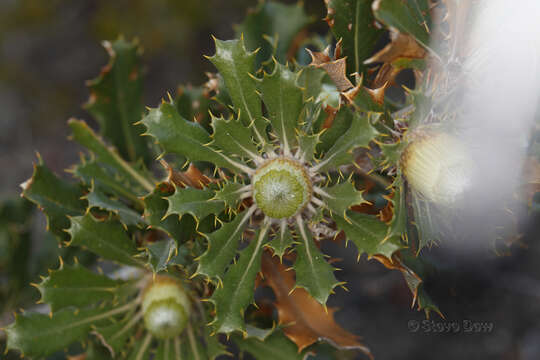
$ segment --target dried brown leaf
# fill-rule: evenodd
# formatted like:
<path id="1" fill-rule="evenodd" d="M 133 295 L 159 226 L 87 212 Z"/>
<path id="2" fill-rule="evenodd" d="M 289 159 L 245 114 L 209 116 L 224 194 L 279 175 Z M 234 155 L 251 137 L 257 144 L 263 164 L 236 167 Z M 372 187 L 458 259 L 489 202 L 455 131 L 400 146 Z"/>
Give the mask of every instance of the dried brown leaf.
<path id="1" fill-rule="evenodd" d="M 272 288 L 276 297 L 275 305 L 278 311 L 279 323 L 284 325 L 283 332 L 299 347 L 299 352 L 321 339 L 325 340 L 340 348 L 349 349 L 357 349 L 365 353 L 371 360 L 373 358 L 368 348 L 359 342 L 359 337 L 347 331 L 335 322 L 333 315 L 336 309 L 326 308 L 310 296 L 304 288 L 295 288 L 295 278 L 294 271 L 289 269 L 279 261 L 279 257 L 272 257 L 271 252 L 264 252 L 262 259 L 262 268 L 263 282 Z"/>

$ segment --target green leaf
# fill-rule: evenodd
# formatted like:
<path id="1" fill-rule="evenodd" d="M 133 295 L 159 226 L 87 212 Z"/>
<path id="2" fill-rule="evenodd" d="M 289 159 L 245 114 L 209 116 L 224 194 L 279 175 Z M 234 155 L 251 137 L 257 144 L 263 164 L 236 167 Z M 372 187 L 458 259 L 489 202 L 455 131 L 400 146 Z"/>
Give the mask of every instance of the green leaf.
<path id="1" fill-rule="evenodd" d="M 238 120 L 232 119 L 226 120 L 223 118 L 212 117 L 212 121 L 211 125 L 214 130 L 212 137 L 213 141 L 212 144 L 224 152 L 228 156 L 240 158 L 253 158 L 258 156 L 258 151 L 251 138 L 251 131 Z"/>
<path id="2" fill-rule="evenodd" d="M 273 235 L 273 239 L 265 245 L 272 249 L 273 253 L 281 259 L 285 253 L 287 249 L 293 245 L 293 237 L 289 228 L 286 224 L 279 227 L 281 228 Z"/>
<path id="3" fill-rule="evenodd" d="M 44 302 L 50 305 L 52 311 L 55 312 L 69 306 L 74 306 L 79 308 L 98 303 L 102 301 L 109 301 L 114 299 L 119 288 L 125 282 L 117 280 L 114 280 L 104 275 L 96 274 L 82 266 L 78 265 L 71 266 L 62 264 L 58 270 L 50 271 L 49 276 L 36 286 L 41 294 L 41 298 L 40 302 Z"/>
<path id="4" fill-rule="evenodd" d="M 163 239 L 150 244 L 146 245 L 146 249 L 148 253 L 149 259 L 149 263 L 153 272 L 157 273 L 161 271 L 166 270 L 168 264 L 172 257 L 176 254 L 177 248 L 176 242 L 172 239 Z"/>
<path id="5" fill-rule="evenodd" d="M 98 208 L 104 210 L 109 211 L 118 215 L 121 222 L 127 226 L 131 225 L 135 225 L 139 224 L 143 222 L 141 215 L 118 200 L 113 199 L 109 197 L 100 191 L 93 188 L 84 198 L 88 201 L 88 208 Z"/>
<path id="6" fill-rule="evenodd" d="M 306 356 L 304 352 L 299 352 L 297 346 L 290 340 L 286 337 L 282 331 L 276 330 L 263 340 L 255 337 L 242 338 L 239 334 L 232 334 L 232 339 L 241 351 L 250 353 L 259 360 L 269 360 L 282 359 L 293 360 L 295 359 L 300 360 L 305 359 Z"/>
<path id="7" fill-rule="evenodd" d="M 258 82 L 258 88 L 268 112 L 268 116 L 271 124 L 273 133 L 277 136 L 284 149 L 291 150 L 297 145 L 296 129 L 300 122 L 300 117 L 303 107 L 303 92 L 296 84 L 298 74 L 291 71 L 285 66 L 275 61 L 274 70 L 272 74 L 265 74 L 263 78 Z"/>
<path id="8" fill-rule="evenodd" d="M 186 242 L 195 232 L 196 224 L 194 219 L 190 216 L 184 216 L 180 219 L 176 216 L 169 216 L 165 217 L 169 204 L 166 198 L 172 194 L 168 190 L 170 186 L 166 183 L 162 183 L 157 185 L 153 192 L 143 198 L 145 208 L 143 216 L 150 228 L 155 228 L 163 231 L 177 242 L 177 246 Z"/>
<path id="9" fill-rule="evenodd" d="M 294 39 L 298 34 L 312 19 L 306 15 L 301 2 L 289 5 L 280 3 L 273 1 L 266 1 L 261 3 L 254 11 L 250 11 L 242 23 L 235 29 L 238 37 L 243 34 L 247 49 L 254 50 L 260 48 L 257 54 L 257 68 L 273 54 L 280 62 L 284 62 L 289 59 L 289 54 Z M 270 43 L 276 41 L 278 45 Z M 273 44 L 275 48 L 273 52 Z"/>
<path id="10" fill-rule="evenodd" d="M 316 247 L 310 231 L 303 223 L 298 223 L 297 229 L 301 240 L 296 246 L 296 251 L 297 257 L 293 267 L 296 274 L 296 286 L 305 288 L 315 300 L 324 305 L 333 289 L 333 288 L 339 284 L 333 273 L 334 269 L 325 259 L 324 256 L 317 247 Z"/>
<path id="11" fill-rule="evenodd" d="M 70 246 L 73 245 L 82 247 L 106 259 L 128 265 L 137 266 L 141 266 L 142 263 L 132 257 L 138 252 L 133 240 L 128 237 L 122 225 L 117 221 L 106 220 L 102 221 L 96 221 L 89 212 L 88 214 L 71 218 L 71 226 L 67 231 L 71 236 Z"/>
<path id="12" fill-rule="evenodd" d="M 347 210 L 354 205 L 358 205 L 365 202 L 359 190 L 358 192 L 351 181 L 346 181 L 340 184 L 337 184 L 331 187 L 324 188 L 323 191 L 329 196 L 323 196 L 323 200 L 331 211 L 341 216 L 345 216 Z"/>
<path id="13" fill-rule="evenodd" d="M 91 329 L 92 324 L 122 312 L 126 311 L 132 304 L 109 310 L 100 308 L 79 310 L 64 309 L 56 313 L 52 318 L 47 315 L 39 313 L 24 313 L 16 316 L 15 322 L 11 324 L 6 328 L 7 338 L 7 349 L 19 350 L 24 356 L 31 357 L 36 357 L 45 356 L 62 349 L 74 342 L 85 338 Z"/>
<path id="14" fill-rule="evenodd" d="M 63 231 L 69 227 L 69 221 L 68 216 L 80 215 L 84 214 L 87 202 L 81 198 L 83 194 L 81 187 L 67 183 L 59 178 L 45 166 L 41 158 L 38 158 L 38 164 L 34 164 L 34 171 L 32 177 L 21 185 L 23 190 L 22 195 L 42 209 L 47 218 L 47 230 L 57 236 L 62 240 L 68 240 L 68 235 Z"/>
<path id="15" fill-rule="evenodd" d="M 346 134 L 348 130 L 351 126 L 353 119 L 353 113 L 349 107 L 342 106 L 337 113 L 332 123 L 332 126 L 323 132 L 320 137 L 320 141 L 317 145 L 317 151 L 320 153 L 324 153 L 328 151 L 332 146 L 336 144 L 337 140 L 344 134 Z"/>
<path id="16" fill-rule="evenodd" d="M 379 146 L 383 155 L 383 160 L 382 164 L 384 167 L 397 166 L 400 160 L 401 155 L 403 151 L 407 144 L 407 143 L 402 141 L 400 142 L 388 144 L 384 143 L 379 144 Z"/>
<path id="17" fill-rule="evenodd" d="M 217 333 L 230 333 L 235 330 L 244 331 L 245 327 L 243 316 L 243 312 L 248 305 L 253 302 L 254 284 L 257 274 L 260 269 L 263 244 L 268 230 L 269 224 L 265 224 L 257 233 L 255 237 L 248 247 L 241 252 L 238 262 L 232 265 L 227 272 L 223 280 L 223 286 L 217 287 L 210 299 L 215 305 L 216 309 L 216 314 L 211 324 Z"/>
<path id="18" fill-rule="evenodd" d="M 174 360 L 179 357 L 175 353 L 175 349 L 173 339 L 163 339 L 165 340 L 161 340 L 156 351 L 155 355 L 154 360 Z"/>
<path id="19" fill-rule="evenodd" d="M 140 58 L 141 50 L 135 42 L 131 43 L 119 38 L 114 43 L 106 42 L 102 43 L 110 56 L 109 64 L 103 68 L 102 72 L 98 78 L 88 82 L 91 95 L 89 100 L 85 107 L 96 119 L 100 125 L 102 134 L 118 148 L 122 157 L 131 161 L 135 161 L 143 157 L 146 161 L 150 159 L 147 145 L 144 139 L 140 137 L 142 129 L 134 125 L 142 117 L 144 109 L 142 101 L 142 88 Z"/>
<path id="20" fill-rule="evenodd" d="M 316 147 L 320 140 L 320 134 L 311 135 L 303 134 L 299 134 L 298 136 L 299 148 L 305 162 L 310 162 L 314 160 L 316 151 Z"/>
<path id="21" fill-rule="evenodd" d="M 138 341 L 136 341 L 127 359 L 128 360 L 141 360 L 150 359 L 150 347 L 152 339 L 152 335 L 150 333 L 146 333 L 145 337 Z"/>
<path id="22" fill-rule="evenodd" d="M 116 195 L 130 200 L 136 204 L 140 201 L 138 197 L 143 194 L 142 189 L 137 189 L 117 177 L 104 167 L 93 160 L 89 161 L 83 158 L 81 163 L 69 170 L 74 176 L 79 178 L 90 187 L 92 186 L 100 191 Z"/>
<path id="23" fill-rule="evenodd" d="M 189 85 L 185 87 L 183 86 L 178 87 L 177 93 L 174 102 L 179 113 L 184 119 L 196 121 L 206 127 L 210 122 L 210 116 L 209 112 L 211 107 L 211 100 L 203 87 L 194 87 Z"/>
<path id="24" fill-rule="evenodd" d="M 368 116 L 364 116 L 354 113 L 350 128 L 340 136 L 333 146 L 327 151 L 317 167 L 318 171 L 323 172 L 345 164 L 352 164 L 354 161 L 352 152 L 355 148 L 362 147 L 367 147 L 368 145 L 378 134 L 375 128 L 370 124 L 370 120 Z"/>
<path id="25" fill-rule="evenodd" d="M 165 102 L 157 108 L 151 109 L 146 116 L 142 119 L 142 123 L 147 127 L 147 131 L 144 135 L 149 135 L 155 138 L 158 143 L 162 146 L 166 153 L 172 153 L 182 155 L 192 161 L 206 161 L 214 164 L 220 167 L 230 168 L 232 170 L 243 169 L 241 165 L 229 159 L 224 155 L 213 149 L 208 145 L 211 141 L 210 135 L 200 124 L 187 120 L 180 116 L 174 104 Z"/>
<path id="26" fill-rule="evenodd" d="M 429 245 L 439 240 L 442 234 L 442 224 L 439 219 L 439 215 L 435 213 L 436 209 L 427 201 L 422 198 L 422 195 L 413 191 L 411 196 L 412 200 L 412 205 L 414 216 L 414 223 L 418 231 L 418 253 L 427 245 Z"/>
<path id="27" fill-rule="evenodd" d="M 428 0 L 412 0 L 408 1 L 396 0 L 376 0 L 373 4 L 373 11 L 376 19 L 389 26 L 396 28 L 401 32 L 410 34 L 425 48 L 429 49 L 429 31 L 431 23 L 429 3 Z"/>
<path id="28" fill-rule="evenodd" d="M 120 174 L 123 179 L 128 180 L 132 187 L 134 186 L 138 186 L 145 190 L 150 191 L 153 189 L 152 183 L 140 172 L 134 168 L 123 159 L 119 155 L 114 148 L 107 146 L 83 120 L 71 119 L 67 122 L 73 132 L 72 136 L 75 141 L 89 149 L 95 155 L 98 162 L 108 165 Z M 136 194 L 140 195 L 141 191 L 140 189 Z"/>
<path id="29" fill-rule="evenodd" d="M 109 325 L 100 326 L 96 326 L 92 332 L 107 349 L 113 357 L 117 358 L 120 353 L 123 352 L 126 347 L 128 340 L 134 335 L 138 322 L 142 321 L 141 314 L 135 315 L 130 313 L 119 321 Z"/>
<path id="30" fill-rule="evenodd" d="M 349 74 L 356 72 L 360 74 L 366 70 L 363 61 L 367 59 L 373 52 L 378 38 L 382 35 L 383 30 L 377 28 L 374 23 L 374 19 L 371 7 L 373 0 L 328 0 L 326 4 L 328 11 L 327 20 L 334 35 L 337 40 L 342 39 L 342 49 L 343 55 L 347 57 L 348 69 Z"/>
<path id="31" fill-rule="evenodd" d="M 186 214 L 190 214 L 198 221 L 199 221 L 212 214 L 218 215 L 225 207 L 224 201 L 214 200 L 214 191 L 210 189 L 183 188 L 177 187 L 175 193 L 166 199 L 169 203 L 169 207 L 165 216 L 167 217 L 174 213 L 181 217 Z"/>
<path id="32" fill-rule="evenodd" d="M 243 184 L 231 182 L 227 182 L 218 190 L 215 193 L 214 199 L 223 201 L 225 204 L 225 206 L 233 209 L 237 208 L 241 201 L 240 194 L 241 196 L 242 190 L 240 190 L 246 186 Z"/>
<path id="33" fill-rule="evenodd" d="M 252 208 L 243 213 L 237 214 L 235 218 L 231 222 L 225 223 L 217 230 L 208 235 L 208 248 L 204 254 L 198 259 L 198 266 L 197 273 L 207 276 L 209 278 L 215 278 L 222 279 L 226 268 L 231 262 L 235 256 L 239 241 L 242 237 L 243 232 L 253 212 L 254 208 Z"/>
<path id="34" fill-rule="evenodd" d="M 261 100 L 256 94 L 256 87 L 255 80 L 251 77 L 250 73 L 254 71 L 255 53 L 248 53 L 245 48 L 242 40 L 236 40 L 222 41 L 214 38 L 216 48 L 216 52 L 214 56 L 208 58 L 216 67 L 224 79 L 229 94 L 232 100 L 235 109 L 239 114 L 241 121 L 246 125 L 251 125 L 255 135 L 255 139 L 261 143 L 266 143 L 266 123 L 262 117 Z"/>
<path id="35" fill-rule="evenodd" d="M 370 215 L 349 211 L 346 218 L 335 214 L 332 217 L 337 225 L 338 229 L 343 230 L 348 240 L 352 241 L 356 246 L 358 250 L 358 256 L 365 252 L 369 256 L 380 254 L 390 258 L 394 252 L 403 248 L 400 242 L 399 238 L 393 237 L 385 240 L 387 232 L 387 225 L 380 221 L 375 217 Z"/>

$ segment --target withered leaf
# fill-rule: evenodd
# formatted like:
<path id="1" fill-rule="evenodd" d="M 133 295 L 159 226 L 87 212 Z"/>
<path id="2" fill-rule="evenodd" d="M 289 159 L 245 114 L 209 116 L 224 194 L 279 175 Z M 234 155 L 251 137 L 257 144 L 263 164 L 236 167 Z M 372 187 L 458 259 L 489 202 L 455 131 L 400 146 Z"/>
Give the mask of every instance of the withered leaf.
<path id="1" fill-rule="evenodd" d="M 355 349 L 363 351 L 370 359 L 374 359 L 369 349 L 359 341 L 359 337 L 347 331 L 335 322 L 333 315 L 336 309 L 326 308 L 313 298 L 302 288 L 295 288 L 295 277 L 294 272 L 281 263 L 278 257 L 272 257 L 271 253 L 267 251 L 263 254 L 261 267 L 263 279 L 262 283 L 272 288 L 276 297 L 275 305 L 277 309 L 280 323 L 286 336 L 298 346 L 299 352 L 322 338 L 340 349 Z"/>

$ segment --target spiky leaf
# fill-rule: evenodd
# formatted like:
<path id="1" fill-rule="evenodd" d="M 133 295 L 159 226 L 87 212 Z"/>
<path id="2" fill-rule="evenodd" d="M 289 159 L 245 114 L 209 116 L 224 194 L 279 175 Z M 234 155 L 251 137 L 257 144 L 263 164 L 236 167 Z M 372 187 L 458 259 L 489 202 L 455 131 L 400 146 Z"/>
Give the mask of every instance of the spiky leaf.
<path id="1" fill-rule="evenodd" d="M 139 224 L 143 222 L 141 215 L 123 203 L 118 200 L 109 197 L 102 192 L 93 188 L 90 193 L 85 196 L 85 198 L 88 202 L 88 208 L 97 208 L 108 211 L 118 215 L 122 223 L 126 225 L 135 225 Z"/>
<path id="2" fill-rule="evenodd" d="M 155 228 L 165 232 L 176 241 L 178 246 L 186 241 L 195 231 L 195 222 L 193 218 L 189 216 L 185 216 L 180 219 L 176 216 L 169 216 L 165 217 L 169 205 L 167 200 L 165 198 L 171 195 L 170 186 L 165 183 L 157 185 L 152 193 L 143 198 L 145 208 L 143 217 L 149 225 L 150 228 Z"/>
<path id="3" fill-rule="evenodd" d="M 241 190 L 245 185 L 238 183 L 230 182 L 226 182 L 219 190 L 215 192 L 215 196 L 214 199 L 223 201 L 225 204 L 225 206 L 233 209 L 237 208 L 241 200 L 240 196 L 242 192 Z"/>
<path id="4" fill-rule="evenodd" d="M 298 224 L 297 229 L 300 237 L 299 242 L 296 247 L 297 258 L 294 264 L 294 269 L 296 273 L 296 282 L 297 286 L 305 288 L 309 292 L 312 297 L 322 304 L 325 304 L 334 287 L 339 285 L 333 273 L 334 269 L 325 259 L 324 256 L 316 246 L 309 230 L 304 224 Z"/>
<path id="5" fill-rule="evenodd" d="M 342 47 L 343 55 L 347 57 L 347 65 L 348 73 L 350 74 L 355 72 L 359 74 L 365 71 L 365 67 L 362 62 L 371 55 L 378 39 L 384 31 L 375 27 L 375 21 L 371 7 L 373 0 L 330 0 L 325 2 L 328 10 L 328 14 L 326 19 L 336 39 L 338 40 L 342 39 Z"/>
<path id="6" fill-rule="evenodd" d="M 338 215 L 345 216 L 347 210 L 348 210 L 354 205 L 359 205 L 365 201 L 362 196 L 360 191 L 356 190 L 355 186 L 349 181 L 343 181 L 345 182 L 329 187 L 322 189 L 329 196 L 323 196 L 323 199 L 329 209 Z"/>
<path id="7" fill-rule="evenodd" d="M 168 264 L 171 259 L 175 254 L 177 249 L 176 242 L 172 239 L 165 239 L 149 244 L 146 247 L 149 258 L 149 263 L 153 272 L 157 273 L 166 269 Z"/>
<path id="8" fill-rule="evenodd" d="M 133 124 L 140 120 L 144 110 L 142 100 L 142 87 L 140 61 L 141 50 L 135 42 L 131 43 L 121 39 L 111 42 L 104 42 L 103 45 L 109 54 L 110 58 L 109 64 L 103 68 L 102 72 L 98 78 L 88 82 L 91 95 L 85 108 L 100 122 L 102 134 L 118 148 L 123 158 L 133 161 L 142 158 L 149 161 L 149 153 L 145 139 L 140 137 L 144 130 Z"/>
<path id="9" fill-rule="evenodd" d="M 70 245 L 80 246 L 106 259 L 133 266 L 142 266 L 141 262 L 133 257 L 138 252 L 134 243 L 128 236 L 120 223 L 112 220 L 98 221 L 89 213 L 83 216 L 71 217 L 71 226 L 67 231 L 71 237 Z"/>
<path id="10" fill-rule="evenodd" d="M 336 214 L 332 216 L 339 229 L 344 231 L 347 238 L 355 244 L 358 250 L 358 256 L 365 252 L 369 256 L 377 254 L 381 254 L 389 258 L 396 251 L 402 248 L 399 238 L 393 237 L 383 241 L 386 237 L 387 231 L 387 225 L 380 221 L 374 216 L 348 211 L 345 218 Z"/>
<path id="11" fill-rule="evenodd" d="M 346 133 L 351 126 L 353 119 L 353 113 L 349 107 L 342 106 L 339 110 L 335 116 L 334 120 L 332 122 L 332 126 L 323 132 L 320 137 L 320 141 L 317 145 L 317 152 L 327 152 L 337 141 L 342 135 Z"/>
<path id="12" fill-rule="evenodd" d="M 305 13 L 301 2 L 294 4 L 284 4 L 273 1 L 263 1 L 255 10 L 248 13 L 243 23 L 236 28 L 237 37 L 243 34 L 246 47 L 251 50 L 260 49 L 257 54 L 257 68 L 264 61 L 269 59 L 272 54 L 281 62 L 285 62 L 290 56 L 294 39 L 298 34 L 311 20 Z"/>
<path id="13" fill-rule="evenodd" d="M 266 246 L 272 249 L 273 253 L 281 259 L 285 253 L 287 249 L 293 245 L 293 237 L 289 228 L 286 224 L 280 227 L 273 236 L 273 239 Z"/>
<path id="14" fill-rule="evenodd" d="M 135 360 L 150 359 L 150 353 L 152 336 L 150 333 L 146 333 L 145 337 L 134 343 L 133 347 L 126 360 Z"/>
<path id="15" fill-rule="evenodd" d="M 239 120 L 233 119 L 226 120 L 223 118 L 212 117 L 212 127 L 214 130 L 212 137 L 213 141 L 213 145 L 223 151 L 226 155 L 234 157 L 253 158 L 254 156 L 258 156 L 258 152 L 251 138 L 251 130 L 245 126 Z"/>
<path id="16" fill-rule="evenodd" d="M 236 330 L 242 331 L 246 328 L 243 318 L 243 313 L 247 306 L 253 302 L 254 284 L 256 276 L 260 269 L 263 244 L 268 229 L 268 225 L 264 225 L 258 232 L 253 240 L 247 248 L 241 252 L 238 262 L 232 265 L 227 272 L 223 280 L 223 286 L 217 288 L 214 292 L 210 300 L 215 304 L 216 312 L 216 316 L 211 324 L 216 331 L 220 333 L 230 333 Z"/>
<path id="17" fill-rule="evenodd" d="M 73 133 L 72 135 L 73 139 L 90 150 L 96 156 L 96 160 L 113 168 L 125 181 L 129 181 L 131 188 L 135 188 L 139 196 L 141 192 L 145 190 L 150 191 L 153 187 L 152 183 L 144 175 L 129 164 L 117 153 L 115 148 L 108 147 L 99 136 L 97 136 L 94 132 L 84 121 L 75 119 L 70 119 L 68 123 Z"/>
<path id="18" fill-rule="evenodd" d="M 43 161 L 39 158 L 38 163 L 34 165 L 34 171 L 32 177 L 21 185 L 23 190 L 22 195 L 42 209 L 47 218 L 47 229 L 62 240 L 67 240 L 69 236 L 63 231 L 69 227 L 69 221 L 68 216 L 82 215 L 85 211 L 87 202 L 81 199 L 83 195 L 81 187 L 67 183 L 59 178 L 44 165 Z"/>
<path id="19" fill-rule="evenodd" d="M 41 301 L 49 304 L 53 312 L 55 312 L 69 306 L 74 306 L 79 308 L 103 301 L 109 301 L 115 298 L 115 293 L 124 282 L 119 280 L 114 280 L 104 275 L 96 274 L 82 266 L 78 265 L 63 265 L 60 269 L 50 272 L 49 276 L 42 281 L 37 287 L 41 294 Z"/>
<path id="20" fill-rule="evenodd" d="M 296 146 L 297 140 L 295 130 L 298 126 L 303 105 L 303 95 L 302 91 L 296 84 L 297 78 L 297 74 L 291 71 L 285 66 L 276 62 L 272 74 L 266 74 L 258 84 L 258 88 L 261 94 L 264 103 L 268 111 L 268 115 L 272 128 L 273 133 L 275 134 L 284 148 L 291 149 Z"/>
<path id="21" fill-rule="evenodd" d="M 247 212 L 238 214 L 233 221 L 223 224 L 221 228 L 208 235 L 208 248 L 204 254 L 200 257 L 197 272 L 210 278 L 217 278 L 222 279 L 226 268 L 231 262 L 235 256 L 239 241 L 242 237 L 243 232 L 252 213 L 249 209 Z"/>
<path id="22" fill-rule="evenodd" d="M 217 200 L 214 199 L 214 191 L 210 189 L 183 188 L 177 187 L 175 193 L 171 196 L 167 198 L 169 205 L 166 216 L 170 216 L 172 214 L 182 215 L 189 214 L 199 221 L 211 214 L 218 214 L 224 210 L 225 205 L 223 201 Z"/>
<path id="23" fill-rule="evenodd" d="M 330 149 L 326 153 L 321 161 L 318 165 L 320 171 L 326 171 L 341 165 L 353 163 L 352 151 L 356 148 L 361 147 L 367 147 L 368 145 L 378 134 L 377 130 L 370 124 L 370 120 L 368 116 L 363 116 L 355 112 L 350 126 L 346 132 L 341 135 Z"/>
<path id="24" fill-rule="evenodd" d="M 255 133 L 255 139 L 259 142 L 265 142 L 266 136 L 266 122 L 262 119 L 261 100 L 255 95 L 256 87 L 255 80 L 251 78 L 250 73 L 254 71 L 255 57 L 255 53 L 248 53 L 245 48 L 242 40 L 235 40 L 223 41 L 215 39 L 216 54 L 208 59 L 217 67 L 224 80 L 229 94 L 232 100 L 235 109 L 239 114 L 241 121 L 246 125 L 253 125 L 253 129 Z"/>
<path id="25" fill-rule="evenodd" d="M 140 316 L 129 316 L 129 314 L 121 320 L 110 325 L 96 326 L 92 332 L 108 350 L 112 356 L 116 358 L 126 347 L 128 340 L 134 333 L 136 329 L 136 323 L 141 320 Z"/>
<path id="26" fill-rule="evenodd" d="M 407 209 L 405 195 L 405 190 L 403 185 L 403 181 L 399 173 L 392 185 L 393 195 L 391 199 L 393 210 L 393 216 L 388 229 L 387 238 L 396 236 L 405 238 L 407 234 Z"/>
<path id="27" fill-rule="evenodd" d="M 376 0 L 373 4 L 373 13 L 378 20 L 387 25 L 396 28 L 401 32 L 410 34 L 424 47 L 429 48 L 429 31 L 431 23 L 429 3 L 428 0 L 413 0 L 409 1 L 393 0 Z"/>
<path id="28" fill-rule="evenodd" d="M 107 311 L 107 309 L 96 308 L 77 311 L 66 309 L 57 312 L 52 318 L 47 315 L 39 313 L 24 313 L 16 316 L 15 322 L 6 328 L 7 338 L 7 348 L 18 350 L 26 356 L 31 357 L 38 357 L 45 356 L 62 349 L 74 342 L 85 338 L 91 329 L 91 325 L 100 320 L 118 313 L 120 308 Z"/>

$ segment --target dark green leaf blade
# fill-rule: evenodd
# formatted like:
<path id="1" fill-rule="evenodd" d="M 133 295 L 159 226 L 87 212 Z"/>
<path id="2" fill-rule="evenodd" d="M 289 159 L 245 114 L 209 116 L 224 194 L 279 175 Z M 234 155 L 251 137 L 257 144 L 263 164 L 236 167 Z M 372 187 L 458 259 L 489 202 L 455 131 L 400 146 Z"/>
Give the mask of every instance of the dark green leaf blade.
<path id="1" fill-rule="evenodd" d="M 119 222 L 110 220 L 100 221 L 95 220 L 91 214 L 87 213 L 86 215 L 73 217 L 71 219 L 71 225 L 67 232 L 72 236 L 69 245 L 80 246 L 89 250 L 106 259 L 128 265 L 137 266 L 143 266 L 142 262 L 133 258 L 138 252 L 133 240 L 128 237 L 123 227 Z"/>
<path id="2" fill-rule="evenodd" d="M 303 360 L 306 356 L 304 352 L 299 352 L 296 345 L 284 335 L 282 331 L 276 330 L 263 340 L 256 337 L 251 337 L 243 338 L 237 334 L 233 334 L 232 339 L 241 351 L 247 352 L 257 357 L 258 360 L 273 360 L 277 359 L 298 360 Z"/>
<path id="3" fill-rule="evenodd" d="M 403 246 L 398 237 L 386 238 L 387 231 L 387 225 L 382 222 L 373 216 L 356 212 L 348 211 L 345 218 L 336 214 L 332 216 L 337 225 L 338 229 L 343 230 L 348 240 L 352 241 L 356 246 L 358 250 L 358 257 L 365 252 L 369 256 L 381 254 L 389 258 L 394 252 L 403 248 Z"/>
<path id="4" fill-rule="evenodd" d="M 285 66 L 276 62 L 273 73 L 264 75 L 263 79 L 258 82 L 258 88 L 268 112 L 269 119 L 271 124 L 273 133 L 277 136 L 286 152 L 297 146 L 296 129 L 300 122 L 300 116 L 303 106 L 303 91 L 296 85 L 298 74 L 291 71 Z"/>
<path id="5" fill-rule="evenodd" d="M 118 200 L 110 198 L 102 192 L 93 188 L 84 198 L 88 201 L 88 209 L 97 208 L 104 210 L 117 214 L 121 222 L 127 226 L 132 225 L 137 225 L 143 222 L 141 215 L 134 210 L 124 204 Z"/>
<path id="6" fill-rule="evenodd" d="M 297 228 L 300 237 L 300 241 L 296 246 L 297 257 L 293 267 L 296 274 L 296 286 L 305 288 L 315 300 L 324 305 L 332 292 L 333 288 L 339 284 L 333 273 L 334 269 L 326 260 L 324 256 L 316 246 L 309 230 L 303 223 L 298 223 Z"/>
<path id="7" fill-rule="evenodd" d="M 358 205 L 365 202 L 360 191 L 356 190 L 354 184 L 350 181 L 345 181 L 330 187 L 324 188 L 323 191 L 327 194 L 322 198 L 329 210 L 341 216 L 345 216 L 347 210 L 348 210 L 354 205 Z"/>
<path id="8" fill-rule="evenodd" d="M 34 171 L 32 177 L 21 185 L 23 191 L 21 195 L 34 203 L 44 212 L 47 218 L 47 229 L 62 240 L 68 240 L 68 235 L 63 231 L 69 227 L 69 221 L 68 216 L 82 215 L 85 211 L 87 202 L 81 198 L 83 194 L 81 187 L 67 183 L 59 178 L 45 166 L 41 158 L 38 158 L 38 164 L 34 164 Z"/>
<path id="9" fill-rule="evenodd" d="M 151 268 L 154 273 L 157 273 L 166 269 L 168 264 L 172 257 L 176 254 L 177 248 L 176 242 L 172 239 L 163 239 L 147 245 L 146 250 L 148 254 L 148 261 Z"/>
<path id="10" fill-rule="evenodd" d="M 242 158 L 253 158 L 258 156 L 258 152 L 256 147 L 251 138 L 251 131 L 238 120 L 234 119 L 225 120 L 223 117 L 219 118 L 212 116 L 212 120 L 211 125 L 214 130 L 212 136 L 213 141 L 212 145 L 223 151 L 227 155 L 231 157 Z"/>
<path id="11" fill-rule="evenodd" d="M 98 78 L 88 82 L 91 95 L 89 100 L 85 107 L 96 119 L 100 124 L 102 134 L 116 146 L 123 158 L 132 161 L 142 158 L 146 161 L 150 159 L 147 145 L 145 139 L 140 137 L 143 129 L 133 124 L 141 119 L 144 109 L 142 101 L 142 88 L 140 58 L 141 50 L 135 42 L 131 43 L 119 38 L 114 42 L 104 42 L 103 44 L 110 57 L 109 64 L 103 68 L 102 72 Z"/>
<path id="12" fill-rule="evenodd" d="M 327 151 L 317 167 L 318 171 L 324 172 L 341 165 L 353 163 L 353 157 L 352 152 L 355 148 L 362 147 L 367 147 L 370 142 L 379 134 L 375 128 L 371 125 L 369 116 L 364 116 L 354 113 L 351 125 L 347 131 L 340 136 L 331 148 Z"/>
<path id="13" fill-rule="evenodd" d="M 181 217 L 186 214 L 191 214 L 198 222 L 211 214 L 217 215 L 226 208 L 223 201 L 214 199 L 215 192 L 210 189 L 183 188 L 177 187 L 175 193 L 167 198 L 169 205 L 166 216 L 167 217 L 173 214 L 177 214 Z"/>
<path id="14" fill-rule="evenodd" d="M 109 301 L 115 298 L 115 293 L 125 282 L 118 280 L 114 280 L 104 275 L 96 274 L 89 270 L 77 264 L 73 266 L 62 264 L 58 270 L 50 271 L 48 277 L 43 279 L 41 283 L 36 285 L 41 294 L 41 298 L 40 302 L 44 302 L 50 305 L 52 311 L 55 312 L 69 306 L 73 306 L 79 308 L 98 303 L 102 301 Z"/>
<path id="15" fill-rule="evenodd" d="M 223 281 L 223 286 L 216 288 L 210 300 L 215 304 L 216 310 L 216 315 L 211 324 L 217 333 L 230 333 L 234 331 L 244 331 L 245 327 L 243 316 L 244 311 L 249 304 L 253 302 L 254 284 L 256 276 L 260 269 L 263 246 L 269 225 L 265 224 L 258 232 L 253 240 L 247 248 L 241 252 L 238 262 L 232 265 L 227 272 Z"/>
<path id="16" fill-rule="evenodd" d="M 248 53 L 245 48 L 242 40 L 236 40 L 222 41 L 214 38 L 216 49 L 216 54 L 208 59 L 217 67 L 224 80 L 229 94 L 232 100 L 234 107 L 239 114 L 241 121 L 246 125 L 252 126 L 255 136 L 256 141 L 262 143 L 266 143 L 266 123 L 262 117 L 261 100 L 256 94 L 256 87 L 255 80 L 251 77 L 250 73 L 254 71 L 255 53 Z"/>

